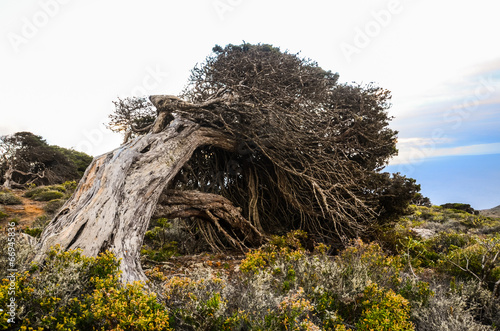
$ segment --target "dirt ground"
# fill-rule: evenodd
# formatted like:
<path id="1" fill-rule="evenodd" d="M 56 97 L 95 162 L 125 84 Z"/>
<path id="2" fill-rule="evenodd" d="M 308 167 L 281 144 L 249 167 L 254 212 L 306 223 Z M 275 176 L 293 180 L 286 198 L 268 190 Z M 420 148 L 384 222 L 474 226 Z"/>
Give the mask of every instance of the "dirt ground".
<path id="1" fill-rule="evenodd" d="M 9 215 L 8 217 L 0 221 L 0 226 L 4 227 L 6 224 L 14 219 L 18 219 L 18 226 L 24 228 L 31 225 L 36 218 L 45 214 L 44 207 L 45 203 L 31 200 L 22 196 L 22 194 L 25 192 L 21 190 L 12 190 L 12 192 L 22 200 L 22 204 L 18 205 L 0 205 L 0 210 Z"/>

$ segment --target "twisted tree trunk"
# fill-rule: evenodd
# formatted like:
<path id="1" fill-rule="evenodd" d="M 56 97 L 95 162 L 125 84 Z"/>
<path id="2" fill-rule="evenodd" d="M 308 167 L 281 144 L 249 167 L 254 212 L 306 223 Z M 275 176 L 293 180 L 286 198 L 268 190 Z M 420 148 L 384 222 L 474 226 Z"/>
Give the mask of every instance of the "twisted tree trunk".
<path id="1" fill-rule="evenodd" d="M 95 158 L 86 171 L 75 192 L 47 227 L 42 234 L 37 255 L 35 261 L 42 262 L 45 254 L 51 246 L 58 244 L 65 250 L 81 248 L 84 255 L 94 256 L 106 250 L 113 252 L 117 258 L 121 259 L 122 281 L 127 283 L 138 280 L 147 280 L 140 264 L 140 252 L 146 230 L 157 207 L 158 201 L 165 188 L 191 156 L 195 149 L 203 145 L 212 145 L 229 150 L 235 150 L 235 141 L 212 129 L 201 127 L 193 122 L 181 119 L 174 119 L 166 128 L 164 123 L 156 123 L 155 129 L 108 153 Z M 227 201 L 223 201 L 228 206 L 214 212 L 212 222 L 216 222 L 219 217 L 234 217 L 237 221 L 233 222 L 234 226 L 248 226 L 248 224 Z M 210 214 L 210 208 L 206 206 L 205 210 Z M 224 208 L 227 214 L 220 214 Z M 160 120 L 164 121 L 164 116 L 159 116 Z M 220 207 L 221 199 L 216 207 Z"/>

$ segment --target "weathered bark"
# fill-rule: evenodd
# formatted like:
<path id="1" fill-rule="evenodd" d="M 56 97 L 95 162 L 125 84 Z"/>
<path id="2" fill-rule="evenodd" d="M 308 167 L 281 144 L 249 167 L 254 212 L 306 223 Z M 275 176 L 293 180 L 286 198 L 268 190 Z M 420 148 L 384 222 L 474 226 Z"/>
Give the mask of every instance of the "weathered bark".
<path id="1" fill-rule="evenodd" d="M 193 122 L 176 118 L 168 127 L 158 132 L 151 132 L 135 139 L 109 153 L 96 157 L 86 171 L 75 192 L 47 227 L 42 234 L 37 255 L 35 261 L 41 262 L 50 247 L 59 243 L 64 250 L 81 248 L 84 255 L 95 256 L 106 250 L 113 252 L 117 258 L 121 259 L 122 281 L 128 283 L 134 281 L 147 279 L 140 265 L 140 251 L 144 236 L 161 195 L 165 188 L 191 156 L 197 147 L 204 145 L 212 145 L 233 151 L 236 147 L 234 141 L 211 129 L 200 127 Z M 157 131 L 163 127 L 157 126 Z M 228 208 L 229 213 L 234 212 Z"/>
<path id="2" fill-rule="evenodd" d="M 13 184 L 17 184 L 12 180 L 13 171 L 14 173 L 12 166 L 9 166 L 9 167 L 4 175 L 4 182 L 2 186 L 7 189 L 11 189 L 13 185 Z"/>

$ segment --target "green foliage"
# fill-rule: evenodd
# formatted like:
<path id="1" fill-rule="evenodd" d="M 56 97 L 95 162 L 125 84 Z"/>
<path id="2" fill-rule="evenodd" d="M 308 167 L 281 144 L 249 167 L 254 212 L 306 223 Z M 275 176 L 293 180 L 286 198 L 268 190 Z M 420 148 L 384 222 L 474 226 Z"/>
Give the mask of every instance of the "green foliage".
<path id="1" fill-rule="evenodd" d="M 145 234 L 143 247 L 140 253 L 145 256 L 150 260 L 160 262 L 165 261 L 177 253 L 177 242 L 168 240 L 167 232 L 171 225 L 168 220 L 164 218 L 160 218 L 152 221 L 150 228 Z"/>
<path id="2" fill-rule="evenodd" d="M 29 270 L 18 273 L 15 285 L 19 306 L 17 320 L 26 329 L 39 327 L 48 330 L 326 330 L 493 330 L 495 325 L 500 325 L 500 296 L 493 291 L 494 284 L 500 279 L 500 268 L 496 256 L 500 256 L 500 234 L 490 235 L 449 232 L 426 239 L 400 228 L 397 240 L 397 255 L 389 255 L 379 244 L 354 240 L 335 256 L 328 255 L 329 247 L 319 244 L 311 251 L 306 250 L 307 234 L 301 231 L 293 231 L 284 236 L 274 236 L 263 247 L 248 252 L 236 270 L 214 269 L 199 265 L 184 272 L 176 271 L 176 275 L 165 276 L 159 267 L 146 272 L 149 277 L 162 283 L 158 297 L 147 292 L 142 284 L 120 285 L 118 263 L 112 254 L 106 253 L 94 258 L 85 257 L 78 251 L 63 252 L 59 247 L 49 252 L 45 264 L 32 266 Z M 162 219 L 155 221 L 146 239 L 159 245 L 170 242 L 164 232 L 171 226 L 167 220 Z M 9 282 L 4 280 L 0 287 L 0 309 L 7 303 Z M 415 211 L 433 212 L 432 218 L 449 212 L 442 207 L 424 210 L 419 207 Z M 412 227 L 418 221 L 409 216 L 398 227 Z M 42 228 L 47 218 L 37 220 L 32 229 Z M 0 324 L 5 329 L 8 325 Z"/>
<path id="3" fill-rule="evenodd" d="M 10 192 L 0 192 L 0 204 L 9 205 L 17 205 L 22 204 L 22 203 L 21 199 L 14 194 Z"/>
<path id="4" fill-rule="evenodd" d="M 59 191 L 51 190 L 47 190 L 49 191 L 42 192 L 38 194 L 33 197 L 33 200 L 38 201 L 49 201 L 57 199 L 62 199 L 60 198 L 64 197 L 64 193 L 63 193 Z"/>
<path id="5" fill-rule="evenodd" d="M 482 284 L 488 286 L 492 291 L 496 283 L 500 281 L 500 250 L 500 234 L 496 234 L 488 237 L 483 238 L 474 236 L 468 244 L 461 247 L 455 247 L 446 254 L 443 260 L 443 264 L 449 273 L 467 279 L 475 279 Z"/>
<path id="6" fill-rule="evenodd" d="M 52 214 L 56 212 L 58 210 L 63 206 L 66 200 L 64 199 L 52 199 L 54 200 L 50 200 L 44 207 L 44 209 L 47 213 Z"/>
<path id="7" fill-rule="evenodd" d="M 453 209 L 457 212 L 465 212 L 471 214 L 475 214 L 475 210 L 469 205 L 471 204 L 457 203 L 445 203 L 447 204 L 442 204 L 441 207 L 448 209 Z"/>
<path id="8" fill-rule="evenodd" d="M 6 181 L 5 177 L 9 169 L 13 170 L 11 180 L 20 185 L 24 184 L 29 185 L 34 184 L 41 185 L 61 183 L 67 180 L 72 180 L 80 178 L 82 174 L 82 169 L 86 168 L 92 159 L 91 157 L 82 153 L 56 146 L 49 145 L 42 137 L 29 132 L 19 132 L 12 135 L 0 137 L 0 150 L 4 152 L 4 157 L 0 163 L 0 182 Z"/>
<path id="9" fill-rule="evenodd" d="M 302 247 L 301 240 L 305 240 L 307 236 L 305 232 L 298 230 L 289 233 L 285 236 L 273 236 L 268 244 L 254 251 L 247 253 L 245 258 L 240 265 L 240 270 L 245 273 L 254 272 L 252 273 L 257 273 L 262 269 L 270 265 L 275 263 L 278 257 L 283 257 L 288 260 L 292 259 L 297 260 L 304 256 L 305 252 L 304 248 Z"/>
<path id="10" fill-rule="evenodd" d="M 67 181 L 62 184 L 47 186 L 34 187 L 28 190 L 24 194 L 24 196 L 37 201 L 47 201 L 48 203 L 44 205 L 44 209 L 48 214 L 52 214 L 56 212 L 72 194 L 76 188 L 77 184 L 75 181 Z"/>
<path id="11" fill-rule="evenodd" d="M 53 199 L 47 200 L 44 196 L 48 196 L 56 194 L 60 197 L 64 196 L 64 193 L 68 193 L 68 188 L 71 188 L 74 182 L 66 182 L 61 185 L 57 185 L 45 186 L 35 187 L 25 192 L 23 196 L 34 200 L 41 201 L 48 201 Z M 51 192 L 48 195 L 47 192 Z"/>
<path id="12" fill-rule="evenodd" d="M 120 284 L 118 268 L 119 264 L 111 253 L 105 252 L 94 258 L 85 257 L 78 251 L 64 252 L 57 246 L 49 252 L 43 267 L 34 265 L 27 271 L 17 274 L 14 283 L 16 296 L 17 310 L 16 323 L 21 324 L 22 329 L 69 330 L 170 330 L 168 312 L 162 305 L 158 303 L 155 295 L 146 293 L 142 284 L 137 283 L 125 286 Z M 0 306 L 5 307 L 10 298 L 9 291 L 10 281 L 5 278 L 0 286 Z M 4 330 L 8 327 L 7 323 L 0 325 Z M 6 321 L 5 317 L 2 322 Z"/>
<path id="13" fill-rule="evenodd" d="M 389 173 L 381 173 L 373 176 L 373 181 L 372 186 L 374 186 L 375 194 L 378 200 L 378 205 L 377 209 L 379 216 L 377 217 L 380 224 L 394 221 L 404 215 L 410 214 L 411 210 L 409 209 L 410 203 L 419 197 L 420 185 L 417 184 L 415 179 L 404 176 L 398 173 L 393 173 L 391 177 Z"/>
<path id="14" fill-rule="evenodd" d="M 264 326 L 266 330 L 317 330 L 318 326 L 313 323 L 311 319 L 314 309 L 314 305 L 305 297 L 303 289 L 299 288 L 298 291 L 284 298 L 279 304 L 278 309 L 269 313 L 265 318 Z"/>
<path id="15" fill-rule="evenodd" d="M 26 227 L 23 231 L 28 234 L 34 237 L 38 238 L 41 234 L 50 220 L 48 216 L 47 215 L 43 215 L 38 217 L 33 221 L 32 226 L 33 227 Z"/>
<path id="16" fill-rule="evenodd" d="M 230 293 L 226 290 L 228 282 L 225 276 L 213 273 L 210 269 L 198 268 L 195 272 L 188 277 L 180 277 L 174 276 L 167 281 L 164 286 L 164 290 L 165 304 L 170 308 L 173 319 L 172 325 L 177 329 L 193 328 L 197 330 L 201 329 L 206 330 L 217 330 L 221 324 L 227 324 L 232 321 L 234 324 L 234 316 L 228 316 L 229 321 L 225 321 L 224 315 L 227 309 L 227 299 Z"/>
<path id="17" fill-rule="evenodd" d="M 408 301 L 401 296 L 395 293 L 391 290 L 384 290 L 374 284 L 367 287 L 363 293 L 363 300 L 362 302 L 363 312 L 359 320 L 356 325 L 357 330 L 364 331 L 376 330 L 393 331 L 403 331 L 415 330 L 413 324 L 409 321 L 410 317 L 410 307 Z"/>
<path id="18" fill-rule="evenodd" d="M 428 241 L 429 249 L 438 253 L 442 253 L 446 254 L 452 250 L 464 247 L 471 243 L 473 239 L 471 236 L 463 233 L 451 233 L 441 232 L 432 238 Z"/>
<path id="19" fill-rule="evenodd" d="M 279 331 L 278 325 L 291 328 L 307 321 L 327 329 L 346 329 L 345 324 L 352 325 L 357 324 L 362 330 L 375 325 L 384 326 L 388 329 L 412 330 L 409 312 L 411 307 L 418 308 L 427 305 L 433 294 L 428 283 L 404 277 L 401 258 L 387 256 L 377 244 L 366 244 L 359 240 L 355 241 L 335 258 L 327 256 L 325 247 L 317 247 L 315 254 L 307 253 L 297 241 L 290 240 L 294 235 L 289 233 L 288 237 L 275 238 L 266 246 L 248 253 L 240 265 L 240 269 L 246 276 L 246 287 L 254 290 L 246 294 L 254 300 L 248 311 L 265 311 L 274 312 L 261 317 L 268 323 L 261 328 L 271 327 Z M 270 307 L 268 302 L 259 302 L 259 293 L 266 293 L 267 300 L 280 303 L 287 302 L 288 298 L 296 298 L 291 306 L 299 310 L 280 309 L 280 306 Z M 381 298 L 382 305 L 377 307 L 362 302 L 370 295 L 374 296 L 372 304 Z M 249 320 L 255 322 L 256 317 L 250 313 Z M 369 286 L 379 286 L 376 291 Z"/>
<path id="20" fill-rule="evenodd" d="M 42 231 L 42 229 L 38 228 L 34 228 L 26 227 L 23 232 L 33 237 L 37 238 L 41 235 Z"/>
<path id="21" fill-rule="evenodd" d="M 35 187 L 31 188 L 23 194 L 23 196 L 28 198 L 32 198 L 37 195 L 41 193 L 45 192 L 49 190 L 48 188 L 44 186 L 39 187 L 33 186 Z"/>
<path id="22" fill-rule="evenodd" d="M 399 287 L 398 292 L 402 297 L 408 300 L 413 308 L 427 306 L 434 295 L 434 291 L 431 290 L 429 283 L 410 278 L 408 278 L 404 281 L 403 281 Z"/>
<path id="23" fill-rule="evenodd" d="M 8 214 L 4 212 L 1 210 L 0 211 L 0 221 L 8 217 Z"/>
<path id="24" fill-rule="evenodd" d="M 52 148 L 58 151 L 64 155 L 73 165 L 75 167 L 78 174 L 78 178 L 82 177 L 85 171 L 92 161 L 93 157 L 82 152 L 76 151 L 72 149 L 68 149 L 53 145 Z"/>
<path id="25" fill-rule="evenodd" d="M 137 283 L 131 284 L 124 286 L 119 285 L 117 277 L 111 275 L 106 278 L 92 278 L 96 288 L 92 294 L 83 299 L 78 312 L 85 316 L 82 325 L 90 329 L 104 328 L 106 330 L 172 330 L 169 326 L 169 318 L 168 311 L 160 304 L 157 301 L 156 295 L 146 293 L 143 284 Z"/>
<path id="26" fill-rule="evenodd" d="M 467 212 L 467 211 L 459 209 L 450 209 L 439 206 L 426 207 L 424 206 L 413 206 L 413 215 L 409 216 L 410 220 L 420 227 L 424 227 L 431 228 L 437 232 L 453 232 L 477 229 L 487 233 L 487 229 L 491 227 L 496 227 L 500 226 L 500 223 L 496 220 L 492 218 Z"/>

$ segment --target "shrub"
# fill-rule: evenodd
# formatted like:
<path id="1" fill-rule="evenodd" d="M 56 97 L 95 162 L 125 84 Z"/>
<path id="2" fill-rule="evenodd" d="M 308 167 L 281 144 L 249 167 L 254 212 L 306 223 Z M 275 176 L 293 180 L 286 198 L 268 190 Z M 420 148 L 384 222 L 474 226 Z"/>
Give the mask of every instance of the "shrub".
<path id="1" fill-rule="evenodd" d="M 80 306 L 77 311 L 80 315 L 80 329 L 83 330 L 82 326 L 95 329 L 100 328 L 108 330 L 172 330 L 169 326 L 169 317 L 168 312 L 165 307 L 158 303 L 156 295 L 146 293 L 143 284 L 139 283 L 129 284 L 125 286 L 120 285 L 116 276 L 110 275 L 106 278 L 91 278 L 96 288 L 93 293 L 84 298 Z"/>
<path id="2" fill-rule="evenodd" d="M 66 192 L 72 193 L 76 188 L 78 184 L 76 180 L 75 182 L 74 180 L 72 181 L 67 181 L 62 184 L 63 187 Z"/>
<path id="3" fill-rule="evenodd" d="M 5 267 L 0 268 L 0 279 L 4 278 L 11 274 L 10 269 L 16 269 L 20 271 L 24 271 L 29 267 L 28 263 L 32 258 L 34 254 L 34 248 L 31 242 L 21 235 L 16 227 L 17 223 L 12 219 L 7 226 L 11 228 L 15 229 L 15 240 L 13 246 L 15 250 L 15 264 L 13 267 L 9 261 L 10 253 L 9 248 L 12 248 L 12 237 L 8 234 L 13 232 L 9 230 L 0 232 L 0 265 Z"/>
<path id="4" fill-rule="evenodd" d="M 265 317 L 264 321 L 265 330 L 321 330 L 318 326 L 311 321 L 312 316 L 314 309 L 314 305 L 305 297 L 303 289 L 299 288 L 296 292 L 292 293 L 281 301 L 277 310 L 272 311 Z"/>
<path id="5" fill-rule="evenodd" d="M 164 287 L 165 304 L 170 308 L 175 328 L 181 329 L 192 328 L 198 330 L 215 330 L 224 323 L 225 319 L 230 318 L 231 314 L 227 310 L 227 298 L 232 292 L 230 288 L 226 277 L 218 274 L 214 274 L 212 270 L 201 266 L 194 272 L 190 273 L 190 277 L 180 277 L 174 276 L 167 281 Z"/>
<path id="6" fill-rule="evenodd" d="M 150 229 L 145 234 L 144 240 L 144 244 L 140 253 L 145 256 L 150 260 L 160 262 L 165 261 L 177 253 L 177 241 L 170 241 L 168 238 L 167 232 L 171 225 L 169 221 L 165 218 L 161 218 L 153 221 Z"/>
<path id="7" fill-rule="evenodd" d="M 445 203 L 447 204 L 442 204 L 441 207 L 448 209 L 452 209 L 457 212 L 465 212 L 471 214 L 476 214 L 476 211 L 469 205 L 471 204 L 455 203 Z"/>
<path id="8" fill-rule="evenodd" d="M 460 282 L 462 281 L 453 282 L 450 290 L 450 294 L 460 297 L 461 301 L 465 303 L 468 314 L 469 313 L 473 316 L 475 320 L 487 325 L 492 325 L 498 327 L 500 326 L 500 298 L 498 295 L 494 295 L 490 290 L 479 285 L 476 280 L 469 280 L 471 281 Z"/>
<path id="9" fill-rule="evenodd" d="M 254 327 L 265 329 L 279 325 L 283 326 L 285 320 L 298 327 L 307 320 L 313 325 L 326 329 L 345 329 L 345 326 L 360 323 L 360 327 L 368 327 L 380 322 L 377 316 L 394 315 L 394 319 L 386 323 L 392 328 L 402 330 L 411 325 L 408 321 L 410 308 L 426 305 L 433 293 L 426 282 L 420 282 L 408 277 L 402 277 L 402 266 L 400 258 L 387 256 L 376 243 L 365 244 L 360 240 L 356 240 L 336 257 L 326 256 L 326 247 L 319 247 L 314 254 L 307 253 L 299 244 L 294 249 L 287 245 L 283 245 L 285 238 L 274 240 L 260 249 L 248 253 L 239 267 L 244 276 L 245 290 L 241 293 L 240 306 L 245 306 L 244 311 L 251 312 L 248 319 Z M 369 306 L 362 304 L 364 298 L 380 292 L 387 304 L 381 311 L 372 309 L 368 321 L 364 325 L 361 319 L 363 315 L 362 306 L 368 311 Z M 297 298 L 293 307 L 303 307 L 297 311 L 280 309 L 280 303 L 288 302 L 286 298 Z M 374 286 L 391 290 L 369 290 Z M 292 328 L 291 324 L 286 326 Z"/>
<path id="10" fill-rule="evenodd" d="M 450 331 L 479 331 L 494 330 L 494 327 L 483 325 L 477 322 L 473 313 L 475 310 L 470 308 L 470 300 L 454 291 L 449 291 L 441 287 L 437 287 L 435 296 L 430 300 L 429 305 L 418 309 L 412 310 L 412 318 L 418 331 L 433 331 L 437 330 Z M 493 313 L 497 315 L 498 310 Z"/>
<path id="11" fill-rule="evenodd" d="M 4 212 L 0 210 L 0 221 L 8 217 L 8 216 L 9 215 Z"/>
<path id="12" fill-rule="evenodd" d="M 458 233 L 441 233 L 429 240 L 429 248 L 434 251 L 438 253 L 445 253 L 445 254 L 454 249 L 464 247 L 470 243 L 474 239 L 470 235 Z"/>
<path id="13" fill-rule="evenodd" d="M 66 200 L 62 199 L 53 199 L 55 200 L 50 200 L 44 207 L 45 212 L 52 214 L 59 210 L 64 204 Z"/>
<path id="14" fill-rule="evenodd" d="M 152 249 L 144 248 L 148 246 L 144 246 L 141 250 L 141 255 L 146 256 L 149 260 L 159 262 L 167 261 L 170 258 L 177 252 L 177 242 L 173 241 L 168 243 L 167 243 L 160 247 L 156 249 Z"/>
<path id="15" fill-rule="evenodd" d="M 474 279 L 479 280 L 480 284 L 488 286 L 493 289 L 495 285 L 500 279 L 500 249 L 500 233 L 486 238 L 474 237 L 469 244 L 463 247 L 458 247 L 447 254 L 443 262 L 445 270 L 454 275 L 468 279 Z"/>
<path id="16" fill-rule="evenodd" d="M 56 199 L 66 198 L 70 196 L 76 188 L 77 184 L 75 181 L 67 181 L 62 184 L 46 186 L 41 186 L 32 188 L 25 192 L 23 196 L 38 201 L 48 201 Z"/>
<path id="17" fill-rule="evenodd" d="M 25 233 L 33 237 L 38 238 L 39 238 L 40 234 L 42 233 L 42 229 L 38 228 L 32 228 L 28 227 L 24 229 L 24 233 Z"/>
<path id="18" fill-rule="evenodd" d="M 386 331 L 405 331 L 414 330 L 413 324 L 409 321 L 410 317 L 410 309 L 408 301 L 401 296 L 395 293 L 391 290 L 385 290 L 381 289 L 375 284 L 367 286 L 363 294 L 363 312 L 356 326 L 357 330 L 364 331 L 377 330 Z"/>
<path id="19" fill-rule="evenodd" d="M 17 205 L 22 204 L 22 200 L 11 192 L 0 192 L 0 204 L 9 205 Z"/>
<path id="20" fill-rule="evenodd" d="M 39 194 L 48 190 L 48 188 L 44 186 L 39 186 L 41 187 L 35 187 L 30 189 L 23 194 L 24 197 L 31 198 Z"/>
<path id="21" fill-rule="evenodd" d="M 21 324 L 21 329 L 72 330 L 170 330 L 168 311 L 158 303 L 155 295 L 145 293 L 143 285 L 138 283 L 125 286 L 120 285 L 118 268 L 119 264 L 111 253 L 105 252 L 94 258 L 84 257 L 79 250 L 64 252 L 58 246 L 49 252 L 42 269 L 34 264 L 30 270 L 17 274 L 14 282 L 16 291 L 17 314 L 16 318 Z M 8 292 L 10 284 L 10 280 L 4 279 L 0 287 L 0 305 L 5 306 L 9 298 Z M 5 329 L 8 325 L 0 325 Z"/>
<path id="22" fill-rule="evenodd" d="M 38 201 L 48 201 L 58 199 L 60 199 L 64 197 L 64 195 L 62 192 L 54 190 L 50 190 L 42 192 L 41 192 L 33 196 L 33 200 Z"/>

